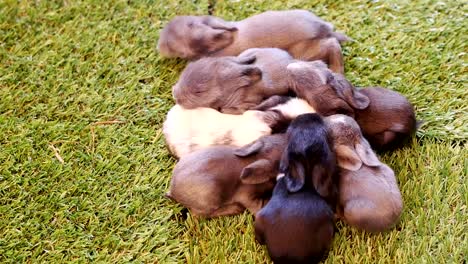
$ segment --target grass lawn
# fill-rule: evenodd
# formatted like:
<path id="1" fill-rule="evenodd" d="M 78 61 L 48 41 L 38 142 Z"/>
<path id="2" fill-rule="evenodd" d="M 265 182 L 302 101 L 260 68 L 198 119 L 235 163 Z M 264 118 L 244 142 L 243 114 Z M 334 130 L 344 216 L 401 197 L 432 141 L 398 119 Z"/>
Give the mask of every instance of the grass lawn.
<path id="1" fill-rule="evenodd" d="M 466 263 L 468 258 L 468 152 L 465 145 L 468 138 L 467 46 L 468 40 L 467 4 L 460 0 L 444 1 L 417 0 L 369 1 L 352 0 L 326 1 L 179 0 L 133 1 L 23 1 L 1 0 L 0 5 L 0 263 L 36 262 L 175 263 L 264 263 L 269 261 L 265 249 L 254 241 L 251 214 L 207 220 L 184 217 L 182 207 L 164 198 L 175 162 L 166 149 L 160 128 L 167 112 L 174 103 L 170 89 L 187 62 L 181 60 L 160 58 L 155 48 L 159 30 L 176 14 L 207 14 L 209 5 L 213 5 L 213 14 L 229 19 L 240 19 L 270 9 L 308 9 L 329 21 L 355 40 L 344 46 L 346 76 L 357 86 L 381 85 L 405 94 L 415 106 L 418 118 L 425 122 L 408 148 L 379 156 L 395 170 L 405 205 L 401 220 L 395 229 L 375 236 L 340 224 L 327 263 Z"/>

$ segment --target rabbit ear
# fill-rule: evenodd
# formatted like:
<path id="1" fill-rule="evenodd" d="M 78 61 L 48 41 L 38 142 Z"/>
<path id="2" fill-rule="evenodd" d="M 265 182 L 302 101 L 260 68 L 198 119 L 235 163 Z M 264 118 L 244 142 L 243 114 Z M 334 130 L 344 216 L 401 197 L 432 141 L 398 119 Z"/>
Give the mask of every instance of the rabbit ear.
<path id="1" fill-rule="evenodd" d="M 329 80 L 329 84 L 334 88 L 336 92 L 346 100 L 346 102 L 350 104 L 353 108 L 362 110 L 368 107 L 370 102 L 370 99 L 353 86 L 343 75 L 339 74 L 334 74 Z"/>
<path id="2" fill-rule="evenodd" d="M 314 168 L 312 172 L 312 176 L 313 184 L 318 193 L 323 197 L 327 197 L 330 195 L 330 191 L 332 187 L 332 178 L 328 171 L 321 165 L 319 164 L 314 167 Z"/>
<path id="3" fill-rule="evenodd" d="M 263 141 L 259 140 L 257 140 L 244 146 L 236 149 L 234 151 L 234 155 L 238 156 L 239 157 L 245 157 L 258 153 L 264 145 Z"/>
<path id="4" fill-rule="evenodd" d="M 300 162 L 295 160 L 291 160 L 293 161 L 290 161 L 288 170 L 286 173 L 285 178 L 286 186 L 289 192 L 296 192 L 298 191 L 304 186 L 305 182 L 305 170 L 304 165 Z"/>
<path id="5" fill-rule="evenodd" d="M 259 104 L 253 108 L 252 109 L 254 110 L 265 111 L 276 106 L 281 105 L 286 103 L 292 99 L 292 97 L 281 95 L 273 95 L 264 100 Z"/>
<path id="6" fill-rule="evenodd" d="M 356 152 L 357 154 L 365 165 L 373 167 L 374 166 L 378 166 L 381 164 L 376 155 L 371 148 L 368 142 L 364 139 L 362 139 L 360 143 L 355 144 Z"/>
<path id="7" fill-rule="evenodd" d="M 246 66 L 246 67 L 242 69 L 241 74 L 243 76 L 245 76 L 249 78 L 250 84 L 252 84 L 262 79 L 262 71 L 257 67 L 250 66 Z"/>
<path id="8" fill-rule="evenodd" d="M 400 133 L 392 131 L 385 131 L 383 132 L 374 134 L 371 136 L 369 136 L 369 139 L 373 147 L 378 148 L 384 146 L 390 142 L 396 140 Z"/>
<path id="9" fill-rule="evenodd" d="M 232 31 L 236 31 L 238 30 L 233 23 L 229 22 L 226 21 L 220 18 L 212 16 L 204 16 L 203 18 L 203 22 L 204 24 L 209 26 L 214 29 L 221 30 Z"/>
<path id="10" fill-rule="evenodd" d="M 252 55 L 246 55 L 241 57 L 239 56 L 235 58 L 237 62 L 237 63 L 246 65 L 251 64 L 252 64 L 256 61 L 256 57 L 253 53 Z"/>
<path id="11" fill-rule="evenodd" d="M 266 182 L 270 179 L 273 174 L 272 167 L 273 169 L 273 164 L 268 160 L 264 159 L 260 159 L 250 164 L 243 169 L 240 176 L 242 182 L 246 184 L 258 184 Z"/>
<path id="12" fill-rule="evenodd" d="M 367 108 L 369 105 L 370 101 L 368 97 L 359 91 L 353 88 L 354 90 L 353 92 L 352 90 L 347 93 L 345 93 L 347 96 L 347 100 L 355 109 L 359 109 L 361 110 Z"/>
<path id="13" fill-rule="evenodd" d="M 340 145 L 335 148 L 337 158 L 337 162 L 340 167 L 351 171 L 356 171 L 361 168 L 362 164 L 362 162 L 355 150 L 354 150 L 349 147 L 345 145 Z"/>

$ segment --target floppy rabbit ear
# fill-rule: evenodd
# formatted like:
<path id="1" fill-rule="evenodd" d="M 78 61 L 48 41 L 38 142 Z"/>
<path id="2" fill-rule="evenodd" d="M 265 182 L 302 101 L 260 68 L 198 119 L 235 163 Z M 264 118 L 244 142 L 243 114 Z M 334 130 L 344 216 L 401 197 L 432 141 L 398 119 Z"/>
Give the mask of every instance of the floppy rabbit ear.
<path id="1" fill-rule="evenodd" d="M 279 105 L 284 104 L 293 98 L 289 96 L 277 95 L 273 95 L 264 100 L 259 104 L 251 109 L 255 110 L 264 111 Z"/>
<path id="2" fill-rule="evenodd" d="M 273 164 L 268 160 L 264 159 L 260 159 L 250 164 L 243 169 L 240 176 L 242 182 L 246 184 L 258 184 L 266 182 L 270 179 L 273 173 L 272 168 L 273 168 Z"/>
<path id="3" fill-rule="evenodd" d="M 261 150 L 264 145 L 263 141 L 259 140 L 254 141 L 242 147 L 238 148 L 234 150 L 234 155 L 238 156 L 239 157 L 246 157 L 257 153 Z"/>
<path id="4" fill-rule="evenodd" d="M 339 166 L 339 167 L 352 171 L 356 171 L 361 168 L 362 164 L 362 162 L 358 155 L 357 155 L 356 151 L 345 145 L 340 145 L 335 148 L 337 158 L 337 162 Z"/>
<path id="5" fill-rule="evenodd" d="M 258 82 L 262 79 L 262 71 L 257 67 L 255 67 L 251 65 L 240 65 L 239 69 L 235 69 L 238 70 L 240 75 L 237 79 L 237 81 L 236 86 L 240 88 L 245 88 L 245 87 L 253 85 Z M 238 89 L 233 92 L 240 92 L 238 91 L 246 92 L 248 92 L 241 89 Z"/>
<path id="6" fill-rule="evenodd" d="M 289 167 L 286 173 L 285 178 L 286 188 L 287 186 L 288 191 L 293 193 L 298 191 L 304 186 L 305 182 L 305 170 L 304 166 L 301 162 L 293 160 L 289 162 Z"/>
<path id="7" fill-rule="evenodd" d="M 258 81 L 262 78 L 262 72 L 258 67 L 248 66 L 244 66 L 246 67 L 242 69 L 241 74 L 249 78 L 249 82 L 252 84 Z"/>
<path id="8" fill-rule="evenodd" d="M 329 197 L 332 186 L 332 178 L 328 171 L 321 165 L 319 164 L 314 167 L 314 168 L 312 172 L 312 178 L 313 184 L 318 193 L 323 197 Z"/>
<path id="9" fill-rule="evenodd" d="M 329 81 L 330 85 L 334 88 L 337 93 L 343 97 L 353 108 L 362 110 L 368 107 L 370 102 L 370 99 L 353 86 L 345 77 L 340 74 L 335 73 Z"/>
<path id="10" fill-rule="evenodd" d="M 348 102 L 356 109 L 360 109 L 361 110 L 366 108 L 369 106 L 370 100 L 368 97 L 353 87 L 351 93 L 352 96 L 349 96 Z"/>
<path id="11" fill-rule="evenodd" d="M 236 31 L 238 30 L 234 25 L 232 22 L 228 22 L 220 18 L 212 16 L 205 16 L 203 19 L 203 23 L 213 28 L 214 29 L 224 30 L 231 31 Z"/>
<path id="12" fill-rule="evenodd" d="M 253 55 L 249 55 L 241 56 L 236 57 L 237 62 L 240 64 L 253 64 L 256 60 L 256 56 L 252 54 Z"/>
<path id="13" fill-rule="evenodd" d="M 390 131 L 385 131 L 380 133 L 374 134 L 370 137 L 368 138 L 371 144 L 376 148 L 382 147 L 390 142 L 395 140 L 398 136 L 399 134 L 398 132 Z"/>
<path id="14" fill-rule="evenodd" d="M 362 139 L 360 143 L 355 144 L 355 146 L 357 154 L 365 165 L 373 167 L 374 166 L 378 166 L 381 164 L 373 150 L 371 148 L 367 140 L 363 139 Z"/>

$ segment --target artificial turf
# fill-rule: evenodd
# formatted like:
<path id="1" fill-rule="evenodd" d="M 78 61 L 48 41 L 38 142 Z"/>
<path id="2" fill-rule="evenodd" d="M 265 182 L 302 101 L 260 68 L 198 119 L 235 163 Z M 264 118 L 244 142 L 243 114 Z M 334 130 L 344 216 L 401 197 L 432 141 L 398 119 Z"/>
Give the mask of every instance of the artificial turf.
<path id="1" fill-rule="evenodd" d="M 360 231 L 340 223 L 327 263 L 466 263 L 468 256 L 468 152 L 465 144 L 468 138 L 467 47 L 467 5 L 462 1 L 397 0 L 389 1 L 275 1 L 225 0 L 177 1 L 169 0 L 147 1 L 20 1 L 2 0 L 0 4 L 0 263 L 32 262 L 181 263 L 262 263 L 269 261 L 265 248 L 254 242 L 251 214 L 207 220 L 196 219 L 182 213 L 182 207 L 164 198 L 175 162 L 166 149 L 160 128 L 167 112 L 174 103 L 170 91 L 187 61 L 161 58 L 155 48 L 160 29 L 175 15 L 212 13 L 227 19 L 237 20 L 271 9 L 309 9 L 355 40 L 344 45 L 346 76 L 357 86 L 381 85 L 402 93 L 415 105 L 417 117 L 425 122 L 407 148 L 381 155 L 381 159 L 395 170 L 405 205 L 400 223 L 391 231 L 375 235 Z"/>

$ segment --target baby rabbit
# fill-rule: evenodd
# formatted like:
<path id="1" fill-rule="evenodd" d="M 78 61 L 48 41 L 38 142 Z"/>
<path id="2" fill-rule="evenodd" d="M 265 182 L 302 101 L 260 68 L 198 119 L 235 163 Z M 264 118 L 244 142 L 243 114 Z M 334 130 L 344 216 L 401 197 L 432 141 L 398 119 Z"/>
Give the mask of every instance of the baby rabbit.
<path id="1" fill-rule="evenodd" d="M 335 171 L 336 163 L 331 141 L 322 118 L 316 114 L 303 114 L 292 121 L 287 131 L 288 145 L 283 153 L 280 165 L 280 173 L 270 201 L 256 214 L 254 226 L 256 239 L 262 244 L 266 244 L 270 256 L 274 263 L 316 263 L 323 259 L 327 254 L 334 236 L 334 214 L 326 199 L 333 205 L 336 194 L 336 186 Z"/>
<path id="2" fill-rule="evenodd" d="M 358 109 L 355 110 L 355 119 L 361 128 L 365 138 L 369 141 L 371 145 L 374 149 L 381 150 L 396 148 L 400 146 L 409 138 L 413 135 L 417 128 L 418 122 L 416 121 L 414 109 L 410 102 L 404 96 L 397 92 L 380 87 L 367 87 L 358 91 L 369 98 L 370 102 L 368 107 L 362 110 Z"/>
<path id="3" fill-rule="evenodd" d="M 273 47 L 286 50 L 296 58 L 304 60 L 323 60 L 330 64 L 330 68 L 334 71 L 343 73 L 344 69 L 340 43 L 349 40 L 348 36 L 333 31 L 333 25 L 323 20 L 306 10 L 289 10 L 287 11 L 268 11 L 237 22 L 229 22 L 213 16 L 177 16 L 162 29 L 158 43 L 158 50 L 164 57 L 178 57 L 192 59 L 208 56 L 236 56 L 246 49 L 264 47 Z"/>
<path id="4" fill-rule="evenodd" d="M 351 225 L 370 232 L 376 232 L 383 231 L 393 226 L 399 218 L 403 207 L 401 195 L 395 177 L 394 172 L 386 165 L 380 162 L 368 143 L 364 138 L 358 125 L 352 118 L 344 115 L 334 115 L 325 118 L 325 121 L 332 135 L 338 164 L 340 168 L 339 193 L 339 208 L 338 213 L 343 220 Z"/>
<path id="5" fill-rule="evenodd" d="M 165 121 L 163 125 L 163 133 L 170 152 L 176 157 L 180 158 L 193 151 L 213 145 L 230 145 L 239 147 L 247 144 L 263 136 L 279 130 L 297 116 L 304 113 L 316 112 L 305 100 L 295 98 L 284 100 L 280 104 L 270 107 L 264 111 L 258 111 L 250 110 L 245 112 L 241 115 L 224 114 L 210 108 L 204 108 L 186 109 L 176 104 L 168 113 Z"/>
<path id="6" fill-rule="evenodd" d="M 189 209 L 194 216 L 213 217 L 238 214 L 247 208 L 250 212 L 255 213 L 263 206 L 265 199 L 268 199 L 274 186 L 278 172 L 279 160 L 287 142 L 285 134 L 276 134 L 262 137 L 256 141 L 240 148 L 229 146 L 214 146 L 191 153 L 180 160 L 176 165 L 174 169 L 169 191 L 166 196 L 180 203 Z"/>
<path id="7" fill-rule="evenodd" d="M 404 96 L 394 91 L 379 87 L 372 87 L 361 89 L 356 89 L 343 75 L 333 73 L 325 68 L 320 68 L 319 63 L 313 62 L 302 62 L 298 61 L 287 65 L 288 72 L 291 76 L 290 79 L 293 84 L 291 89 L 296 93 L 298 97 L 303 98 L 319 113 L 326 116 L 334 114 L 345 114 L 354 117 L 361 128 L 364 135 L 375 149 L 386 149 L 398 147 L 415 132 L 417 124 L 413 107 Z"/>

